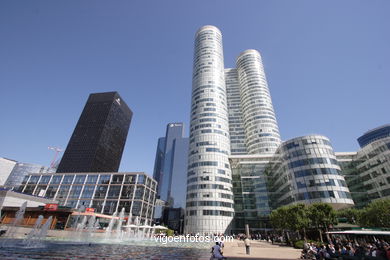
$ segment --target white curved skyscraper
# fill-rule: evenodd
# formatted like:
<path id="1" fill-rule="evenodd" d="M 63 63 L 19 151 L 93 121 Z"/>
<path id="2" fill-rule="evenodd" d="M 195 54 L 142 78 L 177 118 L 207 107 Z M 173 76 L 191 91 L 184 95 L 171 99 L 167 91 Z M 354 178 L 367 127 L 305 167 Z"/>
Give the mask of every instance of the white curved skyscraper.
<path id="1" fill-rule="evenodd" d="M 198 30 L 195 36 L 195 45 L 193 73 L 191 119 L 187 185 L 185 232 L 190 233 L 229 233 L 234 212 L 231 168 L 229 164 L 229 155 L 264 154 L 273 154 L 280 143 L 279 131 L 260 55 L 256 50 L 248 50 L 241 53 L 237 60 L 237 69 L 224 69 L 222 38 L 220 30 L 213 26 L 204 26 Z"/>
<path id="2" fill-rule="evenodd" d="M 190 233 L 227 233 L 233 217 L 233 197 L 231 179 L 231 174 L 228 157 L 230 153 L 230 141 L 224 66 L 222 40 L 222 35 L 218 28 L 211 26 L 204 26 L 197 31 L 195 38 L 195 46 L 193 70 L 192 97 L 188 169 L 185 232 Z"/>
<path id="3" fill-rule="evenodd" d="M 247 50 L 242 52 L 237 59 L 237 67 L 240 89 L 241 109 L 245 132 L 246 140 L 246 145 L 248 153 L 253 154 L 262 154 L 266 153 L 273 154 L 281 143 L 278 126 L 275 115 L 270 94 L 267 83 L 261 58 L 259 52 L 255 50 Z"/>

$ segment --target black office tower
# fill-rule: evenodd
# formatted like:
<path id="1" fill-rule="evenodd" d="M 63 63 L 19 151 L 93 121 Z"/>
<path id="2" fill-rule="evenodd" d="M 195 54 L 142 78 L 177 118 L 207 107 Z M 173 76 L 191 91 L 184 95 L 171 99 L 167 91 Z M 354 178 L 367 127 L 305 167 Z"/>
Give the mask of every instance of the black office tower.
<path id="1" fill-rule="evenodd" d="M 66 149 L 57 170 L 57 173 L 78 172 L 117 172 L 119 167 L 127 136 L 132 116 L 132 112 L 117 92 L 108 92 L 104 93 L 95 93 L 90 95 L 76 126 Z"/>

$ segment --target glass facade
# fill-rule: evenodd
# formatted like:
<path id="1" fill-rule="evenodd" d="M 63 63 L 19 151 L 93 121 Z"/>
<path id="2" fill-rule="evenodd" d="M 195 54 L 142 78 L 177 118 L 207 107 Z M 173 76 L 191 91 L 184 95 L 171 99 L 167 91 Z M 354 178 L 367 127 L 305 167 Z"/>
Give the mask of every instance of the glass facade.
<path id="1" fill-rule="evenodd" d="M 96 93 L 90 95 L 72 135 L 57 170 L 57 173 L 78 172 L 114 172 L 118 171 L 129 128 L 132 116 L 132 112 L 117 92 L 107 92 L 105 93 Z"/>
<path id="2" fill-rule="evenodd" d="M 268 188 L 271 208 L 275 209 L 281 206 L 293 203 L 306 203 L 323 202 L 331 204 L 336 209 L 349 207 L 354 205 L 352 198 L 331 145 L 329 139 L 323 136 L 317 135 L 310 135 L 292 139 L 284 142 L 278 149 L 266 170 Z"/>
<path id="3" fill-rule="evenodd" d="M 241 106 L 240 87 L 237 70 L 235 69 L 225 69 L 225 75 L 227 98 L 229 117 L 229 129 L 230 137 L 231 153 L 232 155 L 247 154 L 245 139 L 245 131 L 242 117 Z"/>
<path id="4" fill-rule="evenodd" d="M 361 148 L 377 140 L 382 139 L 388 137 L 390 137 L 390 124 L 386 124 L 388 125 L 384 125 L 371 130 L 365 133 L 365 134 L 358 138 L 358 142 Z"/>
<path id="5" fill-rule="evenodd" d="M 182 231 L 181 225 L 182 226 L 184 214 L 175 221 L 173 220 L 169 220 L 170 212 L 183 212 L 186 204 L 185 198 L 186 193 L 187 168 L 189 144 L 189 139 L 184 137 L 184 127 L 183 123 L 168 123 L 166 130 L 166 134 L 164 138 L 159 138 L 157 148 L 154 169 L 154 178 L 158 181 L 157 198 L 162 201 L 156 205 L 154 218 L 158 224 L 166 224 L 170 228 L 177 231 Z"/>
<path id="6" fill-rule="evenodd" d="M 363 207 L 373 200 L 383 198 L 390 198 L 390 137 L 386 137 L 381 139 L 371 142 L 358 151 L 350 165 L 351 178 L 346 178 L 348 184 L 359 207 Z"/>
<path id="7" fill-rule="evenodd" d="M 238 155 L 236 156 L 231 156 L 230 159 L 232 171 L 233 181 L 234 205 L 235 215 L 232 229 L 233 233 L 245 233 L 245 225 L 248 224 L 252 230 L 262 230 L 270 227 L 268 217 L 270 213 L 269 200 L 267 186 L 267 179 L 265 174 L 265 170 L 269 162 L 272 158 L 272 155 Z"/>
<path id="8" fill-rule="evenodd" d="M 195 38 L 195 46 L 193 66 L 190 136 L 188 163 L 186 209 L 185 228 L 184 233 L 222 233 L 229 232 L 234 210 L 233 208 L 231 174 L 228 157 L 230 153 L 230 143 L 227 101 L 222 42 L 222 35 L 218 28 L 211 26 L 204 26 L 197 31 Z"/>
<path id="9" fill-rule="evenodd" d="M 21 186 L 18 187 L 17 191 L 38 196 L 45 197 L 58 201 L 59 205 L 74 208 L 78 208 L 82 206 L 94 208 L 96 213 L 111 214 L 120 211 L 124 207 L 126 213 L 132 212 L 133 216 L 139 216 L 141 223 L 145 223 L 145 219 L 151 224 L 155 202 L 157 182 L 143 173 L 129 173 L 67 173 L 61 174 L 57 173 L 53 174 L 30 174 L 25 177 Z"/>
<path id="10" fill-rule="evenodd" d="M 248 153 L 253 154 L 271 154 L 275 152 L 281 142 L 280 139 L 279 131 L 273 107 L 271 97 L 267 83 L 261 57 L 259 52 L 255 50 L 247 50 L 240 54 L 236 62 L 239 82 L 240 84 L 240 93 L 242 117 L 244 125 L 246 140 L 246 145 Z"/>
<path id="11" fill-rule="evenodd" d="M 0 157 L 0 185 L 4 185 L 9 177 L 13 169 L 17 163 L 17 161 L 12 160 L 5 158 Z"/>
<path id="12" fill-rule="evenodd" d="M 5 187 L 11 188 L 19 186 L 22 182 L 25 176 L 32 173 L 53 173 L 55 170 L 55 168 L 51 168 L 40 165 L 28 163 L 22 163 L 18 162 L 14 167 L 6 180 L 4 184 Z"/>

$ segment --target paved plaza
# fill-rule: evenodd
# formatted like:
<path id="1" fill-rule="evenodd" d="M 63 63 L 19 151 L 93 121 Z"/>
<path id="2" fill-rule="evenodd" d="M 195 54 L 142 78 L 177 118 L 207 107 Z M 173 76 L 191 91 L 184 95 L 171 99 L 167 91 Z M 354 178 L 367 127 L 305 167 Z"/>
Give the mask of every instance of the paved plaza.
<path id="1" fill-rule="evenodd" d="M 276 259 L 280 260 L 284 259 L 289 260 L 295 259 L 299 259 L 301 254 L 301 250 L 289 247 L 277 245 L 273 245 L 270 243 L 262 241 L 251 241 L 250 255 L 246 255 L 245 247 L 243 241 L 235 240 L 234 241 L 226 243 L 223 252 L 224 256 L 229 260 L 250 259 L 255 260 Z"/>

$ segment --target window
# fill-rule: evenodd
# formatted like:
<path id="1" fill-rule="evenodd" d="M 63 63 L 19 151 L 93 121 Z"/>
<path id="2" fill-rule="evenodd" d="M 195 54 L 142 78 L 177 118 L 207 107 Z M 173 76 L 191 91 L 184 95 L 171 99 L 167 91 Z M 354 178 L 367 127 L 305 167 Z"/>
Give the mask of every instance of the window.
<path id="1" fill-rule="evenodd" d="M 51 184 L 60 184 L 61 182 L 61 180 L 63 176 L 58 176 L 54 175 L 51 181 Z"/>
<path id="2" fill-rule="evenodd" d="M 74 175 L 65 175 L 62 183 L 65 184 L 71 184 L 73 181 Z"/>
<path id="3" fill-rule="evenodd" d="M 84 185 L 84 190 L 83 190 L 81 198 L 92 198 L 95 187 L 96 186 L 90 186 L 86 185 L 85 187 Z"/>
<path id="4" fill-rule="evenodd" d="M 38 182 L 41 184 L 48 184 L 50 180 L 51 176 L 42 176 L 40 181 Z"/>
<path id="5" fill-rule="evenodd" d="M 110 177 L 112 176 L 108 175 L 100 175 L 100 178 L 98 183 L 101 184 L 109 184 L 110 180 Z"/>
<path id="6" fill-rule="evenodd" d="M 88 175 L 88 177 L 86 183 L 87 184 L 96 184 L 98 177 L 98 175 Z"/>
<path id="7" fill-rule="evenodd" d="M 83 184 L 85 180 L 86 176 L 87 175 L 76 175 L 75 179 L 74 184 Z"/>

